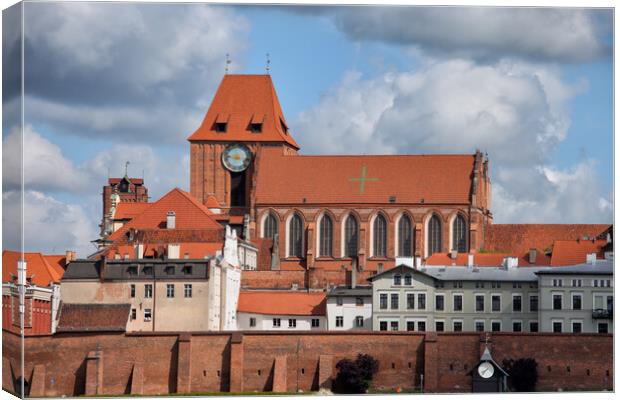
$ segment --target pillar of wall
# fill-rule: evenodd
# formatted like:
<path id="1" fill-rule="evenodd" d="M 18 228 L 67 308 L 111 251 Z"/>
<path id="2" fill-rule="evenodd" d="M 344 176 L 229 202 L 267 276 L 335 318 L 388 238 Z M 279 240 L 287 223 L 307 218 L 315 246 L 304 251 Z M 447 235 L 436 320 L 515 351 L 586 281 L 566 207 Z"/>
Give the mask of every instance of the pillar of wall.
<path id="1" fill-rule="evenodd" d="M 130 393 L 140 395 L 144 394 L 143 375 L 142 363 L 138 363 L 133 365 L 132 371 L 131 386 Z"/>
<path id="2" fill-rule="evenodd" d="M 187 393 L 191 392 L 191 334 L 184 333 L 184 334 L 179 335 L 178 342 L 177 379 L 177 387 L 176 389 L 177 393 Z"/>
<path id="3" fill-rule="evenodd" d="M 231 336 L 230 343 L 231 350 L 230 353 L 230 392 L 243 392 L 243 383 L 244 359 L 243 338 L 243 334 L 240 332 L 233 332 Z"/>
<path id="4" fill-rule="evenodd" d="M 424 345 L 424 386 L 423 388 L 424 392 L 428 392 L 432 393 L 438 391 L 439 376 L 438 375 L 438 353 L 439 351 L 437 341 L 437 334 L 434 332 L 427 332 L 425 336 Z"/>
<path id="5" fill-rule="evenodd" d="M 331 390 L 332 386 L 333 364 L 333 356 L 329 355 L 319 355 L 319 374 L 318 385 L 320 389 L 327 389 Z"/>
<path id="6" fill-rule="evenodd" d="M 44 364 L 35 364 L 30 384 L 30 391 L 29 396 L 34 397 L 41 397 L 45 396 L 45 378 L 46 372 Z"/>
<path id="7" fill-rule="evenodd" d="M 86 358 L 86 375 L 85 390 L 84 395 L 89 396 L 103 394 L 103 350 L 97 350 L 95 351 L 90 351 Z"/>
<path id="8" fill-rule="evenodd" d="M 281 355 L 276 357 L 274 363 L 273 380 L 272 391 L 276 393 L 281 392 L 287 392 L 287 355 Z"/>

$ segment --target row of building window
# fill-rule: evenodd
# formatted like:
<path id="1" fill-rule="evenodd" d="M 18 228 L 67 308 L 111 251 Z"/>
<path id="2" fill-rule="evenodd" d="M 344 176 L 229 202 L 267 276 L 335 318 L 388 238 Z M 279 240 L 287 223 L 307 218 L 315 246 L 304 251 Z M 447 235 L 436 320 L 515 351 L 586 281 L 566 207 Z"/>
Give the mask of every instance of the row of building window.
<path id="1" fill-rule="evenodd" d="M 303 237 L 304 227 L 302 217 L 296 212 L 288 221 L 288 241 L 287 256 L 303 258 Z M 372 234 L 372 257 L 387 257 L 387 251 L 388 225 L 385 216 L 379 214 L 373 219 Z M 413 226 L 411 218 L 404 213 L 398 220 L 397 239 L 398 244 L 397 255 L 404 257 L 413 257 Z M 318 230 L 319 236 L 318 241 L 319 245 L 318 257 L 333 257 L 333 242 L 334 222 L 328 214 L 323 214 L 320 219 Z M 357 220 L 352 214 L 345 219 L 344 230 L 344 257 L 357 257 L 359 248 L 359 225 Z M 468 231 L 466 219 L 459 213 L 452 222 L 452 249 L 462 252 L 468 252 Z M 442 225 L 441 218 L 434 213 L 428 221 L 427 230 L 428 237 L 427 250 L 428 256 L 441 251 L 442 247 Z M 268 212 L 263 222 L 263 238 L 274 238 L 278 233 L 278 218 L 273 214 Z"/>
<path id="2" fill-rule="evenodd" d="M 282 327 L 282 322 L 281 318 L 272 318 L 272 327 L 277 328 Z M 288 318 L 288 328 L 296 328 L 297 324 L 297 318 Z M 320 327 L 320 318 L 311 318 L 311 327 L 316 328 Z M 250 327 L 256 327 L 256 318 L 252 317 L 249 319 Z"/>
<path id="3" fill-rule="evenodd" d="M 591 281 L 591 287 L 611 287 L 611 280 L 607 279 L 595 279 Z M 564 287 L 564 279 L 552 279 L 552 287 Z M 582 279 L 571 279 L 571 287 L 582 287 Z"/>
<path id="4" fill-rule="evenodd" d="M 355 301 L 356 306 L 364 306 L 364 299 L 361 297 L 357 297 L 356 296 Z M 341 297 L 337 297 L 336 300 L 338 306 L 342 306 L 343 304 L 343 298 Z"/>
<path id="5" fill-rule="evenodd" d="M 144 284 L 144 298 L 152 298 L 153 294 L 153 284 Z M 166 297 L 171 298 L 175 297 L 175 284 L 166 284 Z M 184 284 L 184 298 L 192 298 L 192 284 Z M 135 284 L 130 284 L 130 296 L 135 299 L 136 293 L 136 288 Z"/>
<path id="6" fill-rule="evenodd" d="M 406 321 L 406 331 L 418 331 L 422 332 L 426 330 L 426 321 Z M 399 331 L 399 321 L 379 321 L 379 331 Z M 583 333 L 583 321 L 571 321 L 570 326 L 570 332 L 575 333 Z M 564 321 L 552 321 L 552 329 L 554 333 L 564 333 Z M 463 332 L 463 321 L 459 320 L 452 320 L 452 332 Z M 485 321 L 474 321 L 474 327 L 475 331 L 480 332 L 486 331 L 486 325 Z M 491 321 L 491 332 L 502 332 L 502 321 Z M 523 332 L 523 321 L 512 321 L 512 332 Z M 597 324 L 597 333 L 609 333 L 609 328 L 608 323 L 605 322 Z M 529 321 L 529 332 L 539 332 L 539 325 L 537 321 Z M 435 321 L 435 331 L 441 332 L 445 331 L 445 321 Z"/>
<path id="7" fill-rule="evenodd" d="M 406 293 L 406 308 L 410 310 L 426 310 L 426 293 Z M 463 294 L 453 294 L 453 312 L 459 312 L 463 311 Z M 485 295 L 475 295 L 474 306 L 476 312 L 485 312 Z M 435 294 L 435 311 L 445 311 L 445 294 Z M 399 293 L 391 293 L 389 297 L 389 309 L 396 310 L 400 308 Z M 491 308 L 492 312 L 501 312 L 501 295 L 491 295 Z M 522 312 L 522 295 L 512 295 L 512 308 L 513 312 Z M 388 310 L 388 293 L 381 293 L 380 296 L 379 308 L 383 310 Z M 538 295 L 530 295 L 530 311 L 534 312 L 538 311 Z M 417 308 L 416 305 L 416 298 L 417 300 Z"/>

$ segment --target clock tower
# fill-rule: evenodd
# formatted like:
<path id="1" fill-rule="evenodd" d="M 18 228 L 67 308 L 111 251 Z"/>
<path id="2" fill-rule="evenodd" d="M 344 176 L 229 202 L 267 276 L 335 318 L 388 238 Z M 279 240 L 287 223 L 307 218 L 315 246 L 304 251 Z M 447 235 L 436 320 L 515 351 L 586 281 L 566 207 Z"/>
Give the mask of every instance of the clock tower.
<path id="1" fill-rule="evenodd" d="M 284 154 L 295 154 L 300 148 L 291 136 L 280 106 L 270 75 L 227 75 L 223 79 L 201 125 L 188 139 L 190 143 L 190 193 L 204 204 L 215 199 L 222 209 L 231 216 L 242 216 L 249 213 L 257 158 L 264 147 L 276 148 Z"/>

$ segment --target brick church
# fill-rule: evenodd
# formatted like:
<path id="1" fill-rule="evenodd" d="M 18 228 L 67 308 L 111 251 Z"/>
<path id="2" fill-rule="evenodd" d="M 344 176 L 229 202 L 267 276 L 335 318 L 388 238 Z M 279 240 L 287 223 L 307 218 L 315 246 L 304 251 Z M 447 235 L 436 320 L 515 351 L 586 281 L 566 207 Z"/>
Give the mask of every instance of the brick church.
<path id="1" fill-rule="evenodd" d="M 347 270 L 349 275 L 353 265 L 357 265 L 356 276 L 361 283 L 365 276 L 393 266 L 397 257 L 406 257 L 419 264 L 435 253 L 470 253 L 483 247 L 486 229 L 492 222 L 489 165 L 487 157 L 478 151 L 474 154 L 448 155 L 303 155 L 287 124 L 270 75 L 225 75 L 200 127 L 188 137 L 191 151 L 190 193 L 210 209 L 221 211 L 220 221 L 230 224 L 246 239 L 258 243 L 260 249 L 272 255 L 266 268 L 273 270 L 309 272 L 309 286 L 321 286 Z"/>

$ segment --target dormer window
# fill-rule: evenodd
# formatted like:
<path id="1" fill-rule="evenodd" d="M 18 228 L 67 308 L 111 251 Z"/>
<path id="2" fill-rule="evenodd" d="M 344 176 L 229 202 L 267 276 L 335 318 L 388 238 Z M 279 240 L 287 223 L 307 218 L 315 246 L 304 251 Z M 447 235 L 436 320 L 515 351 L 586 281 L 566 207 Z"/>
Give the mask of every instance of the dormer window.
<path id="1" fill-rule="evenodd" d="M 288 134 L 288 127 L 284 121 L 280 118 L 280 122 L 282 130 L 285 134 Z"/>
<path id="2" fill-rule="evenodd" d="M 261 133 L 262 131 L 262 123 L 251 123 L 250 126 L 250 131 L 253 133 Z"/>
<path id="3" fill-rule="evenodd" d="M 128 265 L 127 270 L 128 275 L 133 276 L 137 275 L 138 270 L 137 266 L 129 266 Z"/>
<path id="4" fill-rule="evenodd" d="M 215 125 L 215 131 L 219 133 L 225 133 L 227 130 L 227 123 L 225 122 L 216 122 Z"/>
<path id="5" fill-rule="evenodd" d="M 183 270 L 184 275 L 191 275 L 192 273 L 192 266 L 184 266 L 182 272 Z"/>
<path id="6" fill-rule="evenodd" d="M 166 266 L 164 270 L 167 275 L 173 275 L 175 271 L 174 266 Z"/>

